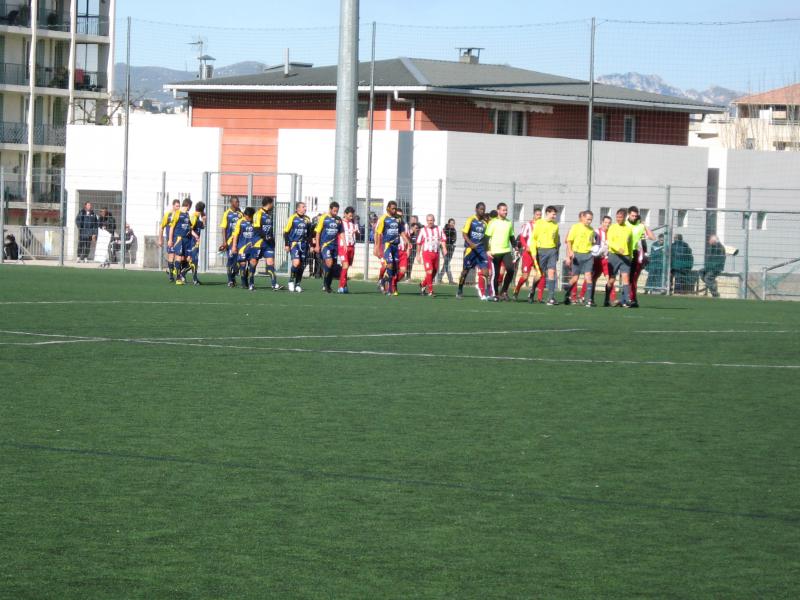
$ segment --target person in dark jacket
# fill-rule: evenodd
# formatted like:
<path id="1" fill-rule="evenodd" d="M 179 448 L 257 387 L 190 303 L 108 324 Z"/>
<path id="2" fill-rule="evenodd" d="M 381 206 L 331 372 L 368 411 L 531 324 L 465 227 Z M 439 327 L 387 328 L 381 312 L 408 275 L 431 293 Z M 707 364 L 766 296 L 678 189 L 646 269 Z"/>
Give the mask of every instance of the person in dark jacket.
<path id="1" fill-rule="evenodd" d="M 116 231 L 116 221 L 112 214 L 106 208 L 102 208 L 100 212 L 98 219 L 98 227 L 107 231 L 113 237 Z"/>
<path id="2" fill-rule="evenodd" d="M 704 269 L 701 272 L 701 277 L 712 297 L 719 297 L 717 282 L 717 278 L 724 270 L 726 259 L 726 253 L 724 245 L 720 242 L 717 236 L 713 234 L 709 236 L 706 248 Z"/>
<path id="3" fill-rule="evenodd" d="M 455 220 L 451 218 L 443 228 L 443 233 L 445 240 L 445 245 L 447 253 L 444 257 L 442 269 L 439 275 L 439 282 L 441 284 L 446 273 L 449 283 L 453 284 L 454 282 L 450 268 L 450 264 L 457 240 L 457 233 L 455 225 Z"/>
<path id="4" fill-rule="evenodd" d="M 75 221 L 78 232 L 78 249 L 77 256 L 79 262 L 87 262 L 91 251 L 92 243 L 96 240 L 98 231 L 98 219 L 93 210 L 90 202 L 86 202 L 83 208 L 78 214 Z"/>
<path id="5" fill-rule="evenodd" d="M 676 234 L 674 237 L 670 255 L 672 276 L 674 283 L 674 292 L 684 292 L 689 291 L 692 287 L 692 269 L 694 265 L 694 261 L 692 251 L 688 243 L 684 241 L 682 234 Z"/>
<path id="6" fill-rule="evenodd" d="M 5 236 L 3 250 L 3 255 L 5 260 L 18 261 L 19 259 L 19 247 L 14 235 L 10 234 Z"/>

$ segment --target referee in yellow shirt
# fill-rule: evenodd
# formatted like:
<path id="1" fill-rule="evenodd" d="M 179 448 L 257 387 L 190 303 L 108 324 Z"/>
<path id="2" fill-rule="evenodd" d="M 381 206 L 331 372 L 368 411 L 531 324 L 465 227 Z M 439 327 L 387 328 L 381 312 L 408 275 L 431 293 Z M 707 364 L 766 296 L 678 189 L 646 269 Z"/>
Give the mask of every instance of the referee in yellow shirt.
<path id="1" fill-rule="evenodd" d="M 619 209 L 616 213 L 616 222 L 609 227 L 607 234 L 609 274 L 604 305 L 609 306 L 610 293 L 614 286 L 617 278 L 621 279 L 622 291 L 622 300 L 621 307 L 630 308 L 630 276 L 633 253 L 633 242 L 632 229 L 625 224 L 626 209 Z"/>
<path id="2" fill-rule="evenodd" d="M 529 243 L 529 249 L 531 253 L 538 262 L 541 272 L 546 275 L 546 287 L 548 294 L 547 305 L 553 306 L 558 304 L 555 298 L 556 288 L 556 273 L 560 241 L 559 228 L 557 221 L 558 210 L 552 205 L 545 208 L 545 217 L 536 221 Z M 530 296 L 528 302 L 533 302 Z"/>
<path id="3" fill-rule="evenodd" d="M 583 274 L 586 287 L 585 299 L 587 298 L 585 306 L 594 308 L 593 295 L 593 276 L 594 258 L 591 251 L 596 235 L 591 225 L 593 218 L 593 213 L 589 209 L 579 213 L 579 222 L 571 227 L 566 240 L 567 254 L 565 264 L 571 268 L 571 277 L 565 288 L 565 295 L 564 304 L 569 305 L 571 301 L 571 294 L 578 281 L 580 275 Z"/>
<path id="4" fill-rule="evenodd" d="M 508 207 L 505 203 L 498 203 L 497 208 L 497 217 L 491 220 L 488 224 L 485 231 L 486 236 L 489 240 L 489 254 L 491 255 L 494 268 L 494 284 L 495 294 L 492 298 L 493 301 L 503 300 L 508 301 L 508 289 L 514 277 L 514 256 L 513 252 L 514 240 L 514 233 L 513 222 L 507 219 Z M 500 289 L 500 265 L 505 267 L 505 276 L 503 282 L 502 289 Z"/>

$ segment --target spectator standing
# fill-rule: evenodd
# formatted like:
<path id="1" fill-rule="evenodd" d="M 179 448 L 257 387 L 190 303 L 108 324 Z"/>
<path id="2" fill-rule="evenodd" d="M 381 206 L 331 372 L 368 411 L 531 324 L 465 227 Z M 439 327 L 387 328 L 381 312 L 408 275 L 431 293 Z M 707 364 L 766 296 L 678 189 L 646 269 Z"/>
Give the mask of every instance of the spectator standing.
<path id="1" fill-rule="evenodd" d="M 83 208 L 78 214 L 75 221 L 78 232 L 78 262 L 88 262 L 89 255 L 91 252 L 92 243 L 96 240 L 98 231 L 98 219 L 92 208 L 91 202 L 86 202 Z"/>
<path id="2" fill-rule="evenodd" d="M 694 262 L 692 251 L 688 243 L 684 241 L 682 234 L 676 234 L 673 241 L 670 258 L 672 275 L 672 279 L 674 284 L 674 292 L 687 291 L 691 286 L 691 272 Z"/>
<path id="3" fill-rule="evenodd" d="M 665 285 L 664 278 L 665 269 L 664 234 L 659 234 L 656 241 L 652 245 L 650 249 L 648 262 L 646 268 L 648 274 L 645 289 L 645 293 L 652 293 L 664 289 Z"/>
<path id="4" fill-rule="evenodd" d="M 113 237 L 116 231 L 116 222 L 114 217 L 110 213 L 107 208 L 103 208 L 100 212 L 98 219 L 98 228 L 103 229 L 109 233 Z"/>
<path id="5" fill-rule="evenodd" d="M 455 225 L 455 220 L 451 218 L 443 228 L 443 232 L 445 243 L 446 253 L 443 258 L 443 263 L 441 272 L 439 273 L 438 282 L 442 283 L 445 274 L 447 275 L 449 284 L 453 284 L 454 282 L 450 268 L 450 264 L 457 240 L 457 231 Z"/>
<path id="6" fill-rule="evenodd" d="M 19 259 L 19 247 L 17 243 L 14 235 L 9 234 L 5 236 L 3 250 L 3 255 L 5 260 L 18 261 Z"/>
<path id="7" fill-rule="evenodd" d="M 726 253 L 724 245 L 720 242 L 717 236 L 712 234 L 708 239 L 705 254 L 704 268 L 701 272 L 702 279 L 707 289 L 711 294 L 715 298 L 719 297 L 717 282 L 717 278 L 724 269 L 726 258 Z"/>

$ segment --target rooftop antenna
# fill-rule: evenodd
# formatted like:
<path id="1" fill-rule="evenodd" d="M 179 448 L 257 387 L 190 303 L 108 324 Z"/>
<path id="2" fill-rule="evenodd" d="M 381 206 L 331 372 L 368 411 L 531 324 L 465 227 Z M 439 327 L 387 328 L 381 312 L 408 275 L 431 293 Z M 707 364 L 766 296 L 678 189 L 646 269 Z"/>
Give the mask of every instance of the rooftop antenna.
<path id="1" fill-rule="evenodd" d="M 459 54 L 459 62 L 469 64 L 478 64 L 480 57 L 480 52 L 486 48 L 480 47 L 457 47 Z"/>
<path id="2" fill-rule="evenodd" d="M 204 80 L 212 78 L 213 74 L 213 65 L 208 63 L 215 61 L 216 59 L 210 55 L 204 54 L 205 41 L 199 37 L 197 41 L 188 43 L 188 45 L 197 46 L 198 48 L 198 54 L 197 59 L 199 62 L 199 67 L 198 78 Z"/>

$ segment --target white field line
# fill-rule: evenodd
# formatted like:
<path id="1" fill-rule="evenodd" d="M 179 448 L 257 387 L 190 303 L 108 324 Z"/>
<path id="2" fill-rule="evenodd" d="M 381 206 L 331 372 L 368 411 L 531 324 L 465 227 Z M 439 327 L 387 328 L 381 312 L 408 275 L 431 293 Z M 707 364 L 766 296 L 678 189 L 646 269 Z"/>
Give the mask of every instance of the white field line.
<path id="1" fill-rule="evenodd" d="M 314 305 L 294 303 L 278 303 L 268 302 L 260 303 L 222 302 L 163 301 L 114 300 L 66 300 L 62 301 L 0 301 L 0 306 L 29 305 L 39 305 L 43 306 L 52 305 L 143 305 L 188 306 L 227 306 L 239 308 L 268 308 L 272 307 L 283 308 L 319 308 L 318 305 Z M 362 310 L 377 310 L 381 308 L 376 306 L 346 305 L 336 305 L 336 310 L 350 308 Z"/>
<path id="2" fill-rule="evenodd" d="M 515 330 L 479 331 L 459 332 L 399 332 L 352 334 L 327 334 L 280 336 L 241 336 L 219 337 L 174 337 L 140 338 L 144 340 L 157 342 L 182 341 L 224 341 L 247 340 L 291 340 L 314 339 L 346 339 L 369 338 L 402 337 L 433 336 L 463 336 L 486 335 L 504 335 L 546 333 L 563 333 L 586 332 L 591 330 L 583 328 L 566 328 L 562 329 L 537 329 Z"/>
<path id="3" fill-rule="evenodd" d="M 479 355 L 419 353 L 361 350 L 346 350 L 242 346 L 232 345 L 150 340 L 144 339 L 121 339 L 113 341 L 157 345 L 176 345 L 184 347 L 195 347 L 234 350 L 319 354 L 336 354 L 360 356 L 415 358 L 449 359 L 478 361 L 482 360 L 555 364 L 559 363 L 617 365 L 666 366 L 767 369 L 800 369 L 800 365 L 739 364 L 733 363 L 705 363 L 693 362 L 644 360 L 640 361 L 630 360 L 563 358 L 526 357 Z"/>
<path id="4" fill-rule="evenodd" d="M 55 345 L 77 343 L 105 342 L 112 341 L 108 338 L 52 334 L 30 332 L 14 331 L 0 330 L 0 334 L 6 334 L 22 336 L 52 338 L 45 341 L 33 342 L 0 342 L 0 345 L 7 346 L 34 346 Z"/>
<path id="5" fill-rule="evenodd" d="M 730 329 L 726 330 L 641 330 L 637 333 L 654 334 L 795 334 L 800 333 L 800 330 L 739 330 Z"/>

